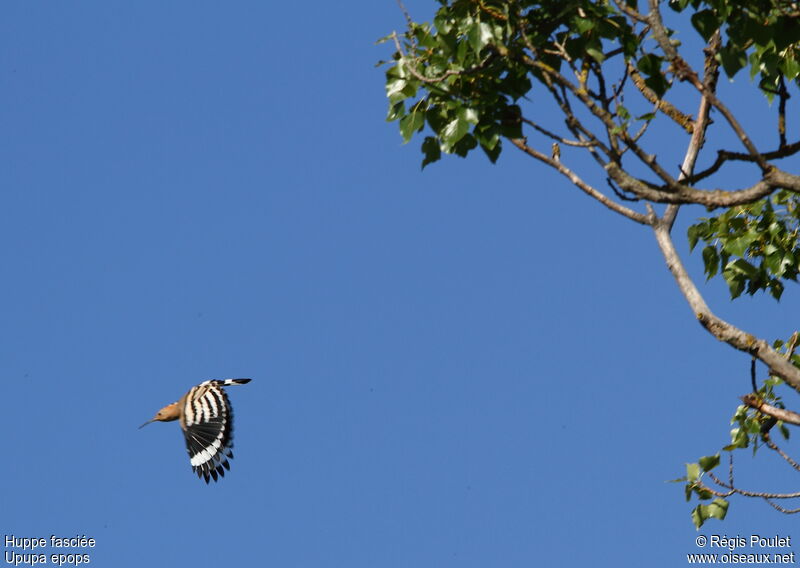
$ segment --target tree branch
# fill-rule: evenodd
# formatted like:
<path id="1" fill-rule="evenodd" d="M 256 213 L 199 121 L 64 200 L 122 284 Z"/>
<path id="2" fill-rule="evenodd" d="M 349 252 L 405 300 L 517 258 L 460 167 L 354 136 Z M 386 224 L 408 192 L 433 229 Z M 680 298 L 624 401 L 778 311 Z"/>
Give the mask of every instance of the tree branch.
<path id="1" fill-rule="evenodd" d="M 757 338 L 714 315 L 686 271 L 675 248 L 670 235 L 668 224 L 662 219 L 658 219 L 652 224 L 658 245 L 677 284 L 693 311 L 700 324 L 718 339 L 743 352 L 754 355 L 769 367 L 771 374 L 778 376 L 795 389 L 800 391 L 800 370 L 780 354 L 771 348 L 767 341 Z"/>
<path id="2" fill-rule="evenodd" d="M 658 97 L 655 92 L 646 85 L 638 70 L 629 63 L 628 66 L 628 72 L 635 86 L 647 100 L 656 105 L 658 110 L 663 113 L 675 122 L 688 133 L 691 134 L 693 129 L 693 121 L 691 115 L 686 115 L 665 99 Z"/>
<path id="3" fill-rule="evenodd" d="M 698 320 L 711 334 L 735 348 L 757 357 L 769 367 L 771 374 L 781 377 L 788 384 L 800 392 L 800 370 L 791 363 L 790 358 L 785 358 L 771 348 L 765 340 L 760 340 L 714 315 L 687 272 L 675 248 L 670 234 L 677 209 L 669 207 L 663 218 L 654 220 L 651 224 L 657 241 L 669 269 Z M 698 121 L 687 151 L 682 169 L 681 176 L 689 176 L 698 156 L 708 122 L 709 106 L 715 90 L 718 68 L 715 63 L 709 61 L 719 40 L 718 33 L 710 41 L 707 56 L 703 94 L 698 113 Z M 648 205 L 651 214 L 653 209 Z"/>
<path id="4" fill-rule="evenodd" d="M 595 199 L 613 211 L 622 215 L 640 224 L 647 225 L 651 223 L 651 216 L 640 213 L 617 203 L 595 188 L 585 182 L 576 174 L 558 160 L 552 157 L 538 151 L 528 145 L 524 139 L 511 139 L 512 144 L 530 156 L 550 166 L 566 177 L 575 185 L 587 194 Z"/>
<path id="5" fill-rule="evenodd" d="M 712 190 L 697 189 L 678 182 L 664 187 L 656 186 L 632 176 L 626 172 L 616 162 L 608 162 L 605 167 L 608 174 L 621 188 L 651 202 L 660 203 L 686 204 L 690 203 L 701 204 L 708 208 L 727 207 L 751 203 L 765 197 L 780 187 L 789 187 L 779 182 L 782 172 L 776 171 L 771 172 L 763 179 L 750 187 L 731 191 L 718 189 Z"/>
<path id="6" fill-rule="evenodd" d="M 714 92 L 708 91 L 703 83 L 698 78 L 697 74 L 691 67 L 679 54 L 669 37 L 660 15 L 659 0 L 648 0 L 649 10 L 648 18 L 654 37 L 671 64 L 674 72 L 679 79 L 689 81 L 702 94 L 708 97 L 710 103 L 720 111 L 754 160 L 761 168 L 765 174 L 770 167 L 762 155 L 755 146 L 731 111 L 719 100 Z"/>
<path id="7" fill-rule="evenodd" d="M 732 486 L 716 477 L 712 472 L 707 472 L 710 478 L 718 485 L 731 491 L 727 494 L 737 493 L 745 496 L 754 497 L 758 497 L 766 499 L 787 499 L 800 498 L 800 492 L 784 493 L 779 493 L 757 492 L 740 489 Z"/>
<path id="8" fill-rule="evenodd" d="M 724 150 L 719 150 L 715 161 L 711 166 L 687 179 L 691 183 L 701 180 L 717 172 L 724 163 L 729 160 L 734 161 L 745 161 L 754 162 L 753 158 L 748 154 Z M 762 154 L 765 159 L 769 160 L 786 158 L 795 154 L 800 150 L 800 141 L 796 141 L 783 147 Z"/>
<path id="9" fill-rule="evenodd" d="M 800 471 L 800 464 L 799 464 L 772 441 L 770 434 L 767 432 L 762 436 L 766 445 L 771 449 L 780 455 L 791 467 L 797 471 Z"/>
<path id="10" fill-rule="evenodd" d="M 702 95 L 697 114 L 697 119 L 693 125 L 691 139 L 685 155 L 678 181 L 683 182 L 692 174 L 700 151 L 705 141 L 705 135 L 710 123 L 710 105 L 708 97 Z M 718 30 L 712 37 L 705 51 L 706 59 L 704 74 L 704 82 L 707 91 L 715 92 L 719 73 L 719 64 L 716 60 L 716 54 L 721 42 L 720 34 Z M 672 204 L 667 207 L 662 219 L 669 232 L 671 231 L 678 212 L 679 205 Z"/>
<path id="11" fill-rule="evenodd" d="M 766 415 L 770 416 L 787 423 L 795 425 L 800 425 L 800 414 L 795 412 L 773 406 L 766 403 L 753 393 L 740 397 L 744 404 Z"/>

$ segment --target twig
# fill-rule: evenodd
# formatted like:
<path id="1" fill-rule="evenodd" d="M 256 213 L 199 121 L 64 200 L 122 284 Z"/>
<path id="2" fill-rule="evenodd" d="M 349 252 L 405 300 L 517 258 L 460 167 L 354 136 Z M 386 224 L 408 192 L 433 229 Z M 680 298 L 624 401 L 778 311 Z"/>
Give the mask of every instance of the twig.
<path id="1" fill-rule="evenodd" d="M 529 119 L 522 117 L 521 120 L 535 129 L 544 135 L 558 142 L 568 146 L 587 148 L 592 146 L 596 146 L 598 142 L 588 141 L 579 141 L 567 139 L 548 130 Z"/>
<path id="2" fill-rule="evenodd" d="M 669 38 L 661 17 L 659 7 L 659 0 L 648 0 L 650 9 L 648 19 L 652 27 L 653 35 L 670 62 L 676 75 L 679 79 L 689 81 L 696 89 L 707 97 L 712 106 L 719 110 L 753 159 L 760 167 L 764 173 L 769 172 L 770 166 L 755 146 L 731 111 L 717 98 L 716 94 L 708 90 L 698 78 L 697 74 L 691 67 L 679 54 Z"/>
<path id="3" fill-rule="evenodd" d="M 567 167 L 559 160 L 554 159 L 550 156 L 540 152 L 529 146 L 524 139 L 511 139 L 512 144 L 530 156 L 550 166 L 569 179 L 575 185 L 587 194 L 594 198 L 610 209 L 638 223 L 645 225 L 650 224 L 651 220 L 651 216 L 639 213 L 621 205 L 610 199 L 604 194 L 585 182 L 575 173 Z"/>
<path id="4" fill-rule="evenodd" d="M 786 102 L 790 96 L 786 87 L 784 76 L 780 74 L 778 94 L 779 95 L 778 116 L 779 147 L 782 148 L 786 146 Z"/>
<path id="5" fill-rule="evenodd" d="M 800 464 L 799 464 L 789 456 L 773 442 L 769 434 L 770 433 L 765 433 L 762 437 L 766 445 L 771 449 L 776 452 L 795 470 L 800 471 Z"/>
<path id="6" fill-rule="evenodd" d="M 754 162 L 753 157 L 748 154 L 724 150 L 719 150 L 715 162 L 708 168 L 692 176 L 688 181 L 692 183 L 710 176 L 718 171 L 725 161 L 745 161 Z M 764 158 L 768 160 L 779 159 L 791 156 L 800 151 L 800 140 L 780 148 L 762 154 Z"/>
<path id="7" fill-rule="evenodd" d="M 786 493 L 755 492 L 753 491 L 745 490 L 730 486 L 729 484 L 721 480 L 711 472 L 707 472 L 707 474 L 716 484 L 729 490 L 733 493 L 741 494 L 741 495 L 753 497 L 758 497 L 766 499 L 787 499 L 800 498 L 800 492 Z"/>
<path id="8" fill-rule="evenodd" d="M 765 501 L 774 508 L 779 511 L 786 514 L 795 514 L 800 512 L 800 508 L 790 509 L 785 508 L 775 503 L 769 498 L 764 498 Z"/>

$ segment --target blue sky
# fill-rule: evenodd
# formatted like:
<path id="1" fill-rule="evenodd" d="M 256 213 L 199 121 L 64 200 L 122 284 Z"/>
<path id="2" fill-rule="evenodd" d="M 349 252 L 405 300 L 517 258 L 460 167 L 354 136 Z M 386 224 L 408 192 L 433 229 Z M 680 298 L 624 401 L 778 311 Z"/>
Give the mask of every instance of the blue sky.
<path id="1" fill-rule="evenodd" d="M 388 0 L 351 7 L 322 2 L 299 11 L 290 3 L 3 3 L 0 12 L 0 248 L 3 264 L 0 338 L 7 447 L 0 524 L 6 534 L 30 537 L 89 535 L 98 541 L 90 560 L 103 567 L 238 565 L 315 567 L 680 565 L 697 548 L 681 486 L 664 482 L 683 474 L 683 464 L 724 445 L 737 397 L 749 391 L 748 359 L 711 338 L 696 322 L 670 277 L 649 231 L 607 212 L 556 175 L 508 150 L 495 167 L 482 157 L 446 159 L 420 172 L 418 142 L 403 146 L 395 125 L 385 123 L 384 72 L 373 65 L 390 52 L 373 41 L 404 24 L 397 5 Z M 192 475 L 177 423 L 136 427 L 203 379 L 251 376 L 252 383 L 228 390 L 236 412 L 236 458 L 223 482 L 208 487 Z M 764 298 L 730 303 L 723 281 L 701 287 L 716 313 L 766 338 L 788 337 L 797 325 L 796 286 L 790 285 L 780 305 Z M 704 526 L 703 534 L 791 536 L 792 521 L 763 504 L 734 498 L 727 521 Z M 798 480 L 765 455 L 755 462 L 741 452 L 739 481 L 752 489 L 796 490 Z M 771 124 L 754 114 L 745 120 L 756 136 L 774 144 Z M 753 104 L 744 78 L 722 88 L 741 105 Z M 416 20 L 431 18 L 435 2 L 407 2 Z M 675 230 L 681 242 L 688 221 L 704 211 L 686 209 Z M 662 150 L 680 153 L 686 140 L 667 136 Z M 703 283 L 698 255 L 685 258 L 693 274 Z"/>

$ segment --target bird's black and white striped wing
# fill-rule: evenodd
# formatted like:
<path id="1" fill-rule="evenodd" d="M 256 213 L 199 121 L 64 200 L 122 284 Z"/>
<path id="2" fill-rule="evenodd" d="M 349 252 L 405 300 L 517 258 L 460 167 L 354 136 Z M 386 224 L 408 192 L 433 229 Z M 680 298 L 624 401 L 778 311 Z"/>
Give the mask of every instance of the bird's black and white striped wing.
<path id="1" fill-rule="evenodd" d="M 246 384 L 250 379 L 207 380 L 188 392 L 183 403 L 182 426 L 186 441 L 187 449 L 193 470 L 208 483 L 213 478 L 216 482 L 220 476 L 224 476 L 225 470 L 230 468 L 229 459 L 233 459 L 233 411 L 223 387 L 238 384 Z"/>

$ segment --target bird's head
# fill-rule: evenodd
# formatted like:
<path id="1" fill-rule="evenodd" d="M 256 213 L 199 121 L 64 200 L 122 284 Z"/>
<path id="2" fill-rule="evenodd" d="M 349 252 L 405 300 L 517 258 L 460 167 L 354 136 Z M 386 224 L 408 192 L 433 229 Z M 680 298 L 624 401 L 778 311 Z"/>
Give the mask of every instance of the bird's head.
<path id="1" fill-rule="evenodd" d="M 151 423 L 155 421 L 172 421 L 178 419 L 180 415 L 180 411 L 178 407 L 178 401 L 165 407 L 158 411 L 154 417 L 140 426 L 139 429 L 143 428 L 146 425 Z"/>

